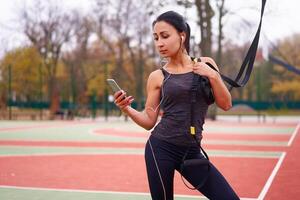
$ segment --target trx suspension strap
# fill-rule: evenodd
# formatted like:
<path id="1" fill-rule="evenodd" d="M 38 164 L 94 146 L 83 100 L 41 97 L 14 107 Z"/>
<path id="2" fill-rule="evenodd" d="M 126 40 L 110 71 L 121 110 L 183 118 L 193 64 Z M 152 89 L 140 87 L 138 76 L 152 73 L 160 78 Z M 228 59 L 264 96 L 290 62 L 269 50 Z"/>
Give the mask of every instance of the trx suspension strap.
<path id="1" fill-rule="evenodd" d="M 193 74 L 193 80 L 191 92 L 191 102 L 190 111 L 191 115 L 190 120 L 190 136 L 194 139 L 196 143 L 200 148 L 205 157 L 201 158 L 191 159 L 186 159 L 187 156 L 189 151 L 189 147 L 188 149 L 183 157 L 181 167 L 181 178 L 186 187 L 192 190 L 197 190 L 202 187 L 205 183 L 208 177 L 210 171 L 210 167 L 209 158 L 207 154 L 201 146 L 199 138 L 196 137 L 196 132 L 194 116 L 194 109 L 196 101 L 197 101 L 196 96 L 198 88 L 199 88 L 198 85 L 200 77 L 199 75 Z M 207 168 L 207 171 L 204 177 L 200 181 L 195 187 L 191 187 L 187 185 L 182 176 L 182 174 L 186 171 L 191 170 L 195 170 L 195 167 L 201 167 L 199 166 L 203 166 Z"/>
<path id="2" fill-rule="evenodd" d="M 258 46 L 261 28 L 263 15 L 265 7 L 266 0 L 262 0 L 261 12 L 259 25 L 256 34 L 244 59 L 241 67 L 235 79 L 233 80 L 226 76 L 219 73 L 222 79 L 227 82 L 230 86 L 229 91 L 234 87 L 243 87 L 248 81 L 250 77 L 255 59 Z M 184 168 L 189 166 L 198 165 L 207 166 L 207 174 L 205 178 L 194 188 L 189 187 L 180 175 L 184 183 L 188 188 L 193 190 L 198 189 L 203 186 L 209 174 L 210 168 L 209 157 L 201 146 L 200 142 L 196 136 L 196 131 L 194 119 L 194 106 L 196 102 L 196 95 L 198 87 L 199 81 L 202 77 L 198 75 L 194 74 L 192 87 L 191 92 L 191 115 L 190 130 L 190 134 L 195 140 L 198 146 L 199 146 L 205 157 L 206 158 L 200 159 L 195 159 L 185 160 L 188 153 L 188 149 L 183 158 L 183 162 L 181 166 L 181 172 L 184 172 Z M 206 63 L 213 69 L 218 72 L 210 63 Z M 241 80 L 242 76 L 245 72 L 244 78 Z M 197 62 L 197 60 L 194 61 Z"/>
<path id="3" fill-rule="evenodd" d="M 260 20 L 258 28 L 255 36 L 245 57 L 238 73 L 235 79 L 236 80 L 233 80 L 228 77 L 224 75 L 220 74 L 223 80 L 227 82 L 230 86 L 229 90 L 230 90 L 234 87 L 243 87 L 248 81 L 250 77 L 255 59 L 259 41 L 261 28 L 262 22 L 266 1 L 267 0 L 262 0 L 261 11 Z M 210 67 L 217 71 L 211 64 L 207 63 Z M 245 73 L 244 77 L 241 81 L 242 76 Z"/>

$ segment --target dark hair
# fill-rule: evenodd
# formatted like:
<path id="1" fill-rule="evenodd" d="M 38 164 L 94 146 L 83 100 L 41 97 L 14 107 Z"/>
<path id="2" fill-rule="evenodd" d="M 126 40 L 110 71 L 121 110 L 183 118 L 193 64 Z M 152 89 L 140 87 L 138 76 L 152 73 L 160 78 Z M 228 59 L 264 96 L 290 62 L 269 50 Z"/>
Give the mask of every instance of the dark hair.
<path id="1" fill-rule="evenodd" d="M 162 21 L 166 22 L 171 25 L 179 32 L 185 32 L 186 34 L 186 38 L 184 44 L 186 50 L 189 55 L 190 43 L 190 27 L 186 21 L 184 20 L 183 16 L 176 12 L 172 11 L 168 11 L 164 13 L 163 13 L 157 17 L 155 21 L 154 20 L 152 24 L 153 28 L 154 26 L 157 22 Z"/>

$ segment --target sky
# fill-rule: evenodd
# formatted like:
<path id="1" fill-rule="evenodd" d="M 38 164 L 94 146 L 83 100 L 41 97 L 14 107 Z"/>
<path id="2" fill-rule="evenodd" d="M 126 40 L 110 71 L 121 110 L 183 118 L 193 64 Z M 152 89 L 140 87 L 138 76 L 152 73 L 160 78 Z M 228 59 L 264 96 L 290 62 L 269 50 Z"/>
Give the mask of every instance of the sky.
<path id="1" fill-rule="evenodd" d="M 300 0 L 267 0 L 266 8 L 264 17 L 260 42 L 260 46 L 267 48 L 272 44 L 276 44 L 277 41 L 296 33 L 300 33 L 300 11 L 299 13 L 300 4 Z M 230 39 L 239 43 L 252 40 L 255 34 L 259 20 L 261 3 L 261 0 L 225 0 L 225 7 L 231 12 L 225 19 L 225 29 L 224 27 L 225 37 Z M 31 4 L 33 0 L 3 0 L 0 9 L 0 57 L 2 57 L 4 52 L 17 46 L 21 46 L 26 40 L 22 34 L 16 29 L 17 9 L 21 6 Z M 83 12 L 87 12 L 93 0 L 55 0 L 70 9 L 76 8 Z M 195 7 L 187 12 L 187 16 L 192 28 L 192 35 L 199 36 L 199 30 L 195 28 L 197 16 Z M 161 12 L 171 9 L 180 12 L 184 15 L 183 10 L 173 5 L 162 8 Z M 245 21 L 253 26 L 248 27 L 245 22 Z M 211 1 L 213 5 L 214 0 Z"/>

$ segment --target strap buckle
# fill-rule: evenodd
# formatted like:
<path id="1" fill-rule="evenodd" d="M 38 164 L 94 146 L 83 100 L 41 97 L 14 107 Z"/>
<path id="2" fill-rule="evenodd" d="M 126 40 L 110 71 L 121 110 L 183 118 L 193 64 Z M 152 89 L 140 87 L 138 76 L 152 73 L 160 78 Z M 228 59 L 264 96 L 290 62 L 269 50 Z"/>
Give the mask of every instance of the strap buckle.
<path id="1" fill-rule="evenodd" d="M 195 135 L 196 134 L 196 130 L 194 126 L 190 126 L 190 131 L 191 135 Z"/>

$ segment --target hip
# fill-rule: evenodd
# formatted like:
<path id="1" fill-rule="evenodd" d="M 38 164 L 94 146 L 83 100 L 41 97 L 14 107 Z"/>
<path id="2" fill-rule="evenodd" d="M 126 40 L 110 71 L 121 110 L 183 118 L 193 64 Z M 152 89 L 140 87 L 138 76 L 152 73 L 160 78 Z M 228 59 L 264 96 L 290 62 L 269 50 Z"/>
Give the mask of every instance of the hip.
<path id="1" fill-rule="evenodd" d="M 177 162 L 181 162 L 186 153 L 188 152 L 187 156 L 185 157 L 188 159 L 203 158 L 204 156 L 202 155 L 200 147 L 195 143 L 196 144 L 185 145 L 181 145 L 175 144 L 165 140 L 159 138 L 153 135 L 151 135 L 148 140 L 146 144 L 146 150 L 145 150 L 147 153 L 147 148 L 151 147 L 149 146 L 151 145 L 154 152 L 159 158 L 157 159 L 164 160 L 169 160 Z"/>

